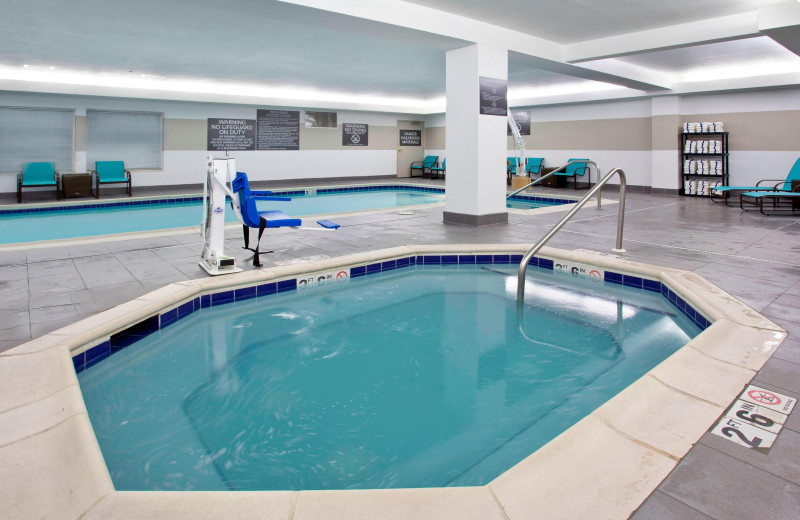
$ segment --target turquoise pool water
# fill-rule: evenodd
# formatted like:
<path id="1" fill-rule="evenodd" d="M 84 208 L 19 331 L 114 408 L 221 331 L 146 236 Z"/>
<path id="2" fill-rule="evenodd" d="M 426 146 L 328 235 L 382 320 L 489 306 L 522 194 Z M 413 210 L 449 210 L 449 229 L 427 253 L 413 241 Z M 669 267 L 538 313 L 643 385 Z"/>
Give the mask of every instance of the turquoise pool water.
<path id="1" fill-rule="evenodd" d="M 202 202 L 198 200 L 167 202 L 155 201 L 135 201 L 129 205 L 97 207 L 60 209 L 56 206 L 52 210 L 8 213 L 0 212 L 0 244 L 10 244 L 59 239 L 98 236 L 132 232 L 151 231 L 200 225 L 202 220 Z M 292 191 L 290 202 L 257 202 L 260 209 L 280 209 L 291 216 L 300 216 L 391 208 L 444 202 L 444 192 L 383 187 L 367 191 L 340 191 L 309 195 Z M 557 199 L 538 201 L 520 199 L 509 202 L 508 207 L 531 209 L 559 203 Z M 235 223 L 236 219 L 229 205 L 226 212 L 226 221 Z"/>
<path id="2" fill-rule="evenodd" d="M 175 202 L 164 204 L 135 205 L 14 214 L 0 215 L 0 243 L 12 243 L 106 235 L 120 233 L 157 230 L 201 225 L 202 219 L 202 201 L 195 200 L 186 202 Z M 259 201 L 259 209 L 280 209 L 291 216 L 298 216 L 397 207 L 444 202 L 444 194 L 418 191 L 388 191 L 340 192 L 330 194 L 306 195 L 292 194 L 291 202 L 273 202 Z M 235 223 L 236 219 L 229 204 L 226 209 L 226 221 Z"/>
<path id="3" fill-rule="evenodd" d="M 516 266 L 414 266 L 354 279 L 342 283 L 286 292 L 199 310 L 78 373 L 88 412 L 116 490 L 242 490 L 388 488 L 478 485 L 487 483 L 608 400 L 698 334 L 700 330 L 657 293 L 574 278 L 549 270 L 529 269 L 527 298 L 522 315 L 516 313 Z"/>

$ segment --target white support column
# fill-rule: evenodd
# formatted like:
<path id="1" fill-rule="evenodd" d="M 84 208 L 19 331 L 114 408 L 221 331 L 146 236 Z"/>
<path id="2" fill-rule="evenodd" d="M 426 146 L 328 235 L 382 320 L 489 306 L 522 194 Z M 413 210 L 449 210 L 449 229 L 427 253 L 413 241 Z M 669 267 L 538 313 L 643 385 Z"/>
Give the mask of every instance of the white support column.
<path id="1" fill-rule="evenodd" d="M 651 136 L 651 187 L 656 192 L 676 193 L 680 188 L 680 165 L 679 135 L 682 123 L 680 96 L 664 96 L 662 97 L 653 97 L 651 101 L 652 132 Z"/>
<path id="2" fill-rule="evenodd" d="M 479 103 L 480 99 L 479 78 L 484 77 L 507 81 L 508 52 L 505 48 L 483 44 L 477 44 L 446 52 L 446 98 L 447 102 L 446 121 L 446 151 L 447 155 L 446 196 L 444 222 L 472 225 L 479 225 L 508 222 L 508 215 L 505 203 L 506 187 L 506 163 L 507 143 L 505 115 L 480 115 Z"/>

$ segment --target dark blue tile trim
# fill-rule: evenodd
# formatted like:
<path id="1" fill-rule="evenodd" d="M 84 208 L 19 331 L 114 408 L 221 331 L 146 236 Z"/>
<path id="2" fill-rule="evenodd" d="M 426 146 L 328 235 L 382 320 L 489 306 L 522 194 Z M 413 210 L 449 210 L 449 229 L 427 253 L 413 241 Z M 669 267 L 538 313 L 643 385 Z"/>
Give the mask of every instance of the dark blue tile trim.
<path id="1" fill-rule="evenodd" d="M 231 303 L 235 301 L 235 294 L 234 290 L 229 290 L 211 294 L 211 307 L 222 304 Z"/>
<path id="2" fill-rule="evenodd" d="M 289 280 L 285 280 L 277 282 L 277 293 L 288 291 L 295 290 L 297 289 L 297 279 L 291 279 Z"/>
<path id="3" fill-rule="evenodd" d="M 257 297 L 257 290 L 256 286 L 250 286 L 252 287 L 247 287 L 234 290 L 234 296 L 236 302 L 241 301 Z"/>
<path id="4" fill-rule="evenodd" d="M 114 335 L 107 341 L 78 354 L 72 358 L 76 373 L 80 372 L 150 334 L 166 327 L 203 308 L 297 289 L 297 279 L 291 279 L 200 296 L 157 316 L 153 316 Z M 350 273 L 351 278 L 384 271 L 388 271 L 417 264 L 434 265 L 516 264 L 521 261 L 522 255 L 497 254 L 499 255 L 484 254 L 486 255 L 425 255 L 405 257 L 351 268 Z M 711 322 L 689 304 L 661 282 L 624 274 L 606 271 L 604 279 L 608 282 L 660 293 L 702 330 L 710 326 Z M 554 261 L 533 256 L 528 264 L 552 270 Z"/>

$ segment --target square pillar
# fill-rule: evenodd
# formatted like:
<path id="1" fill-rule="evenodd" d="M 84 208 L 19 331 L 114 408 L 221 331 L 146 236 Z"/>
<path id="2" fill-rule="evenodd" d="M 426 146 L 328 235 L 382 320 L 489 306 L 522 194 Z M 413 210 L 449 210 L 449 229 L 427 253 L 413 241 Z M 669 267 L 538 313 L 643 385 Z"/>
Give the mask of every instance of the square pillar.
<path id="1" fill-rule="evenodd" d="M 480 77 L 490 78 L 507 82 L 508 72 L 508 50 L 503 47 L 484 44 L 476 44 L 446 52 L 446 137 L 447 171 L 445 184 L 446 194 L 444 222 L 471 225 L 482 225 L 509 222 L 505 199 L 506 189 L 507 119 L 505 115 L 486 115 L 480 113 Z"/>

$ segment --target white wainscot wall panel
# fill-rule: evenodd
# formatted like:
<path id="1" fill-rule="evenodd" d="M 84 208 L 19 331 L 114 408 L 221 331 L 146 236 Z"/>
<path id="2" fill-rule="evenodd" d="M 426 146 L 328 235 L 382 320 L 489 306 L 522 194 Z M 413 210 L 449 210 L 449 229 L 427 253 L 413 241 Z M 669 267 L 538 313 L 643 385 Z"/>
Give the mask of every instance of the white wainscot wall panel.
<path id="1" fill-rule="evenodd" d="M 265 180 L 322 179 L 335 177 L 392 176 L 396 174 L 396 150 L 336 150 L 326 151 L 314 150 L 312 151 L 267 151 L 230 152 L 228 156 L 236 158 L 237 170 L 247 172 L 249 180 L 256 181 Z M 146 186 L 196 184 L 202 183 L 205 172 L 206 157 L 210 154 L 215 157 L 224 157 L 224 152 L 188 151 L 164 152 L 164 171 L 151 171 L 133 172 L 134 186 Z"/>
<path id="2" fill-rule="evenodd" d="M 558 150 L 526 150 L 526 157 L 544 157 L 543 166 L 547 168 L 561 166 L 567 163 L 569 158 L 587 158 L 597 163 L 601 171 L 601 177 L 614 168 L 621 168 L 625 173 L 628 185 L 651 186 L 651 151 L 636 151 Z M 592 185 L 597 181 L 597 173 L 592 169 L 591 175 Z M 618 184 L 618 177 L 614 177 L 609 183 Z M 509 156 L 513 155 L 509 150 Z M 674 175 L 677 177 L 677 170 Z"/>

